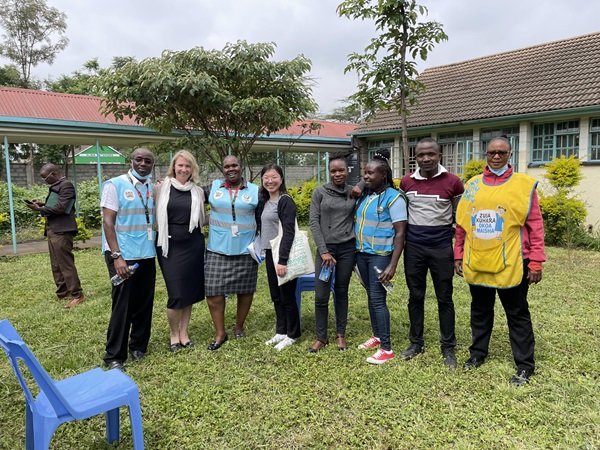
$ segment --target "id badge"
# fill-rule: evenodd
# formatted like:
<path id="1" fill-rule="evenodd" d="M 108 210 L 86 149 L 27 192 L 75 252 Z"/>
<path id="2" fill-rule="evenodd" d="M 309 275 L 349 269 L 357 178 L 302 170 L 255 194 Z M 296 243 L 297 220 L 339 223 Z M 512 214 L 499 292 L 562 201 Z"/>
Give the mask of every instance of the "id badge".
<path id="1" fill-rule="evenodd" d="M 237 238 L 235 237 L 239 237 L 239 231 L 238 226 L 234 224 L 231 228 L 232 237 Z"/>
<path id="2" fill-rule="evenodd" d="M 147 230 L 148 240 L 150 241 L 154 240 L 153 239 L 152 227 L 150 225 Z"/>

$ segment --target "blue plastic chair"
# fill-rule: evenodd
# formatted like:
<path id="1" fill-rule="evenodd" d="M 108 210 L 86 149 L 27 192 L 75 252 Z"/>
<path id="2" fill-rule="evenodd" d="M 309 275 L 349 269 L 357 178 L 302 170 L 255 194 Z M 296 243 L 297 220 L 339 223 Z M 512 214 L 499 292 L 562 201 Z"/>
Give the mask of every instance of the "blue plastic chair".
<path id="1" fill-rule="evenodd" d="M 106 371 L 97 368 L 60 381 L 53 381 L 7 319 L 0 322 L 0 344 L 7 355 L 24 392 L 26 400 L 26 449 L 48 449 L 53 435 L 58 426 L 65 422 L 86 419 L 101 413 L 106 413 L 106 438 L 109 444 L 119 441 L 120 432 L 119 425 L 119 407 L 127 405 L 129 409 L 134 449 L 143 450 L 144 445 L 141 412 L 138 388 L 134 381 L 118 369 Z M 35 401 L 24 378 L 18 363 L 19 359 L 23 361 L 36 382 L 40 392 Z"/>
<path id="2" fill-rule="evenodd" d="M 297 278 L 297 284 L 295 293 L 296 297 L 296 301 L 298 310 L 301 317 L 301 293 L 305 291 L 315 291 L 315 273 L 310 274 L 304 275 Z M 330 282 L 330 289 L 332 293 L 333 297 L 334 305 L 336 300 L 334 287 L 335 283 L 335 266 L 332 272 Z"/>

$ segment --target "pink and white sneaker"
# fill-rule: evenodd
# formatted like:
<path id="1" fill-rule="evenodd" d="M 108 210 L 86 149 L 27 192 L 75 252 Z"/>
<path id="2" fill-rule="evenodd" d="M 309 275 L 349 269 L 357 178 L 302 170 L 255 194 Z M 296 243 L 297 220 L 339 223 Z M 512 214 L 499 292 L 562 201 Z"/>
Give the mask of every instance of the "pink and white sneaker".
<path id="1" fill-rule="evenodd" d="M 371 336 L 367 341 L 363 343 L 358 346 L 358 349 L 371 349 L 379 347 L 380 343 L 380 341 L 377 337 Z"/>
<path id="2" fill-rule="evenodd" d="M 374 355 L 366 359 L 367 362 L 371 364 L 378 364 L 376 365 L 382 364 L 394 358 L 394 356 L 395 356 L 393 351 L 386 351 L 380 348 L 377 351 Z"/>

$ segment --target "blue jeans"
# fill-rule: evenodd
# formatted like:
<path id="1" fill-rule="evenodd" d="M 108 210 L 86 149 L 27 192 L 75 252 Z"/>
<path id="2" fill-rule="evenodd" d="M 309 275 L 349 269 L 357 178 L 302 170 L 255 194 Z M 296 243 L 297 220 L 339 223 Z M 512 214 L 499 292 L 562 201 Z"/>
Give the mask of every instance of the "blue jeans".
<path id="1" fill-rule="evenodd" d="M 391 351 L 390 328 L 390 316 L 386 301 L 387 292 L 377 277 L 374 267 L 375 266 L 384 271 L 391 260 L 391 255 L 384 256 L 357 252 L 356 257 L 357 265 L 368 296 L 368 305 L 373 334 L 376 337 L 380 340 L 380 347 L 384 350 Z"/>

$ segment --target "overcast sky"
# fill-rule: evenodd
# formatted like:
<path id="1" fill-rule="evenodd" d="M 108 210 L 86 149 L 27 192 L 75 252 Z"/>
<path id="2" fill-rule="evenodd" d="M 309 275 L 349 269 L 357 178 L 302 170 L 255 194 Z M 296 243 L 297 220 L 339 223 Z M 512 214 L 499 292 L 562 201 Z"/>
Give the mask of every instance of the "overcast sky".
<path id="1" fill-rule="evenodd" d="M 69 46 L 59 54 L 52 66 L 40 65 L 32 71 L 37 78 L 57 77 L 80 69 L 85 61 L 98 56 L 101 67 L 109 66 L 113 56 L 134 56 L 139 60 L 160 55 L 163 49 L 184 50 L 197 46 L 221 50 L 226 43 L 244 39 L 250 42 L 276 42 L 275 60 L 291 59 L 302 53 L 313 62 L 311 75 L 317 83 L 312 92 L 322 112 L 327 113 L 339 105 L 338 101 L 354 93 L 357 82 L 356 74 L 344 74 L 348 53 L 361 52 L 375 33 L 373 23 L 349 20 L 337 17 L 336 10 L 339 0 L 69 0 L 47 0 L 48 4 L 67 14 Z M 420 0 L 429 10 L 428 20 L 436 20 L 442 23 L 450 39 L 434 48 L 426 62 L 419 65 L 420 70 L 488 55 L 599 31 L 600 3 L 591 0 Z"/>

